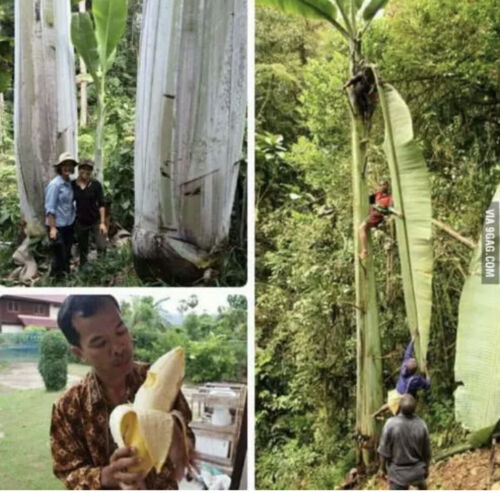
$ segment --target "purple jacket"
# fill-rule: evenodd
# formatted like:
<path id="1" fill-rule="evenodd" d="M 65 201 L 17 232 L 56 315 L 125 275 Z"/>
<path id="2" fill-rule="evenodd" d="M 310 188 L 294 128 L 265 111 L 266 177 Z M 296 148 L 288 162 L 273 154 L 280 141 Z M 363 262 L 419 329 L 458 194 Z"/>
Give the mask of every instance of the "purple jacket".
<path id="1" fill-rule="evenodd" d="M 417 392 L 421 389 L 430 389 L 430 379 L 428 380 L 418 373 L 410 374 L 406 366 L 406 362 L 413 357 L 414 351 L 413 341 L 411 341 L 407 348 L 404 355 L 399 377 L 396 388 L 399 394 L 408 393 L 416 397 Z"/>

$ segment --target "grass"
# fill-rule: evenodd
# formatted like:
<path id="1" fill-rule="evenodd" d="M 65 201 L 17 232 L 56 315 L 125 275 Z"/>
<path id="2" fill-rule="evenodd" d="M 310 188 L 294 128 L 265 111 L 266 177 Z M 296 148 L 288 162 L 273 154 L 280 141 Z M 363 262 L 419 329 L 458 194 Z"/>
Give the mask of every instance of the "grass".
<path id="1" fill-rule="evenodd" d="M 61 392 L 47 392 L 43 390 L 27 390 L 0 394 L 0 434 L 4 434 L 0 441 L 0 484 L 3 490 L 17 490 L 21 489 L 30 490 L 58 490 L 65 489 L 63 484 L 53 476 L 49 439 L 50 418 L 52 405 Z"/>

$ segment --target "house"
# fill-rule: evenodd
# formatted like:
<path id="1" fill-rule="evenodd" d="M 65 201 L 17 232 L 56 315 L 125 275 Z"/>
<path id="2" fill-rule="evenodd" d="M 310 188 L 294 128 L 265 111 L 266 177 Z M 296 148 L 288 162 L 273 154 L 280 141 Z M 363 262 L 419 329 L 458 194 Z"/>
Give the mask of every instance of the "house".
<path id="1" fill-rule="evenodd" d="M 22 332 L 26 326 L 35 326 L 44 327 L 48 329 L 53 329 L 57 328 L 57 317 L 60 307 L 66 296 L 64 295 L 35 295 L 5 295 L 0 297 L 0 333 L 11 333 Z"/>

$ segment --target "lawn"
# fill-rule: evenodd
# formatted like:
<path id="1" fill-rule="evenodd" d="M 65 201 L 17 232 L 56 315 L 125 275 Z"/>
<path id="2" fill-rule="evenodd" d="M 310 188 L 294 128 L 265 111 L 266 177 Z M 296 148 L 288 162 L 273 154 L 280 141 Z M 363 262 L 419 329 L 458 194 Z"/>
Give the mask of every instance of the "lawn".
<path id="1" fill-rule="evenodd" d="M 61 392 L 49 392 L 39 389 L 35 390 L 16 391 L 0 394 L 0 481 L 1 489 L 51 490 L 65 489 L 62 483 L 53 476 L 49 440 L 50 417 L 52 404 Z"/>
<path id="2" fill-rule="evenodd" d="M 73 363 L 69 363 L 68 366 L 68 374 L 78 376 L 83 378 L 91 368 L 90 366 L 81 364 Z"/>

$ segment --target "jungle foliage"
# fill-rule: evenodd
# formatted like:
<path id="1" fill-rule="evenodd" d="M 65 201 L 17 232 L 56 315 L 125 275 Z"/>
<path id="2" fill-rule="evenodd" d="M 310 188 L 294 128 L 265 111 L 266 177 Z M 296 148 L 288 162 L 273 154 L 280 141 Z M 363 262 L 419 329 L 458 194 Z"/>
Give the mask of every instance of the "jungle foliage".
<path id="1" fill-rule="evenodd" d="M 287 16 L 270 9 L 259 8 L 256 20 L 256 121 L 257 281 L 256 423 L 257 481 L 258 488 L 330 488 L 337 485 L 354 460 L 356 356 L 350 139 L 348 106 L 343 93 L 348 62 L 344 41 L 323 22 Z M 499 154 L 500 122 L 498 69 L 500 16 L 494 2 L 409 0 L 392 0 L 383 17 L 375 19 L 363 42 L 368 61 L 376 61 L 383 81 L 397 86 L 413 116 L 414 132 L 430 172 L 433 215 L 469 239 L 478 240 L 482 218 L 500 179 Z M 431 429 L 434 449 L 445 448 L 463 439 L 464 433 L 453 417 L 454 366 L 458 303 L 473 250 L 435 228 L 433 247 L 434 259 L 433 300 L 428 361 L 432 379 L 432 391 L 422 397 L 419 411 Z M 372 236 L 381 334 L 385 389 L 390 389 L 395 383 L 402 354 L 409 337 L 393 220 Z M 369 150 L 369 182 L 374 188 L 380 177 L 389 174 L 382 149 L 383 123 L 379 112 L 370 133 L 376 144 Z"/>

